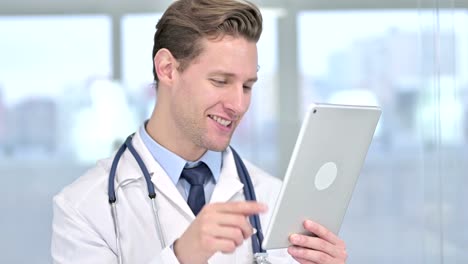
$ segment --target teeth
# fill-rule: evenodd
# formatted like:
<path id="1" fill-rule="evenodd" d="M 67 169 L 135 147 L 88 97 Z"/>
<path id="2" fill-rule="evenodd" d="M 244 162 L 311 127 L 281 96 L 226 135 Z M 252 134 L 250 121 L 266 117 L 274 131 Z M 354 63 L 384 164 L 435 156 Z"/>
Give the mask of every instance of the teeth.
<path id="1" fill-rule="evenodd" d="M 220 124 L 224 126 L 227 126 L 231 124 L 232 122 L 233 121 L 226 120 L 219 117 L 218 116 L 210 115 L 211 118 Z"/>

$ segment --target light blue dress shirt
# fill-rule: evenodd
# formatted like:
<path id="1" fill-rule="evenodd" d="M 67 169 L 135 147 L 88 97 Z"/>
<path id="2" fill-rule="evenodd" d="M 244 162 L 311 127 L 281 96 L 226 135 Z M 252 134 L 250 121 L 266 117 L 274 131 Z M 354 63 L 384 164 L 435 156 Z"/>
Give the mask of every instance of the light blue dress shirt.
<path id="1" fill-rule="evenodd" d="M 200 159 L 194 162 L 187 161 L 162 146 L 149 136 L 146 130 L 146 121 L 145 124 L 140 127 L 140 134 L 143 142 L 154 158 L 161 166 L 165 171 L 183 197 L 187 201 L 190 188 L 190 184 L 184 179 L 180 178 L 182 172 L 185 167 L 193 167 L 197 165 L 201 162 L 203 162 L 208 166 L 214 176 L 206 179 L 204 186 L 206 204 L 210 201 L 215 185 L 219 178 L 222 164 L 222 153 L 208 150 Z"/>

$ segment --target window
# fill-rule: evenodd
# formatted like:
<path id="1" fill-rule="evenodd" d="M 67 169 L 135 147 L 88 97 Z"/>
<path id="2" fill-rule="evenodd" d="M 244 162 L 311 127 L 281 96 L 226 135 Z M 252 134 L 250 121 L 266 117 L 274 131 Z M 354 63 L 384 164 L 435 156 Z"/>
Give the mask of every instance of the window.
<path id="1" fill-rule="evenodd" d="M 86 166 L 78 162 L 74 135 L 77 113 L 90 106 L 91 97 L 89 91 L 92 80 L 109 78 L 111 70 L 111 54 L 110 19 L 105 16 L 42 16 L 40 17 L 0 17 L 0 34 L 3 38 L 0 42 L 0 71 L 0 177 L 4 185 L 1 195 L 5 197 L 0 206 L 2 213 L 2 236 L 0 240 L 0 247 L 4 249 L 0 257 L 0 263 L 50 263 L 50 242 L 52 211 L 51 197 L 83 172 Z M 29 254 L 24 254 L 26 248 Z"/>
<path id="2" fill-rule="evenodd" d="M 460 186 L 467 184 L 465 174 L 467 158 L 464 154 L 468 135 L 466 129 L 468 102 L 466 97 L 467 35 L 463 27 L 468 21 L 466 12 L 450 10 L 415 10 L 393 11 L 363 11 L 301 12 L 298 18 L 299 32 L 299 60 L 302 80 L 301 95 L 303 107 L 312 101 L 351 104 L 378 105 L 382 107 L 383 113 L 342 229 L 342 235 L 348 243 L 351 254 L 349 263 L 427 263 L 427 259 L 439 256 L 449 263 L 467 262 L 467 257 L 464 250 L 468 235 L 458 232 L 458 226 L 467 220 L 468 216 L 460 201 L 468 198 Z"/>

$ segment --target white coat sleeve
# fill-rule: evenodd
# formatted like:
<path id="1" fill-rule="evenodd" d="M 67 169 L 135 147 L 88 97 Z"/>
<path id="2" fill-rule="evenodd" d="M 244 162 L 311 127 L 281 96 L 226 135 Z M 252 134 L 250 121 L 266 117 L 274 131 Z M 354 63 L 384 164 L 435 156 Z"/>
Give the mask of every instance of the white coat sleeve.
<path id="1" fill-rule="evenodd" d="M 51 251 L 53 263 L 58 264 L 71 264 L 75 263 L 100 264 L 117 264 L 118 260 L 116 254 L 97 231 L 93 229 L 90 223 L 61 196 L 55 196 L 54 201 L 53 210 L 54 214 L 52 228 L 52 238 Z M 169 264 L 177 264 L 179 263 L 173 251 L 170 247 L 166 247 L 163 251 L 156 253 L 152 260 L 147 264 L 154 264 L 158 263 Z"/>

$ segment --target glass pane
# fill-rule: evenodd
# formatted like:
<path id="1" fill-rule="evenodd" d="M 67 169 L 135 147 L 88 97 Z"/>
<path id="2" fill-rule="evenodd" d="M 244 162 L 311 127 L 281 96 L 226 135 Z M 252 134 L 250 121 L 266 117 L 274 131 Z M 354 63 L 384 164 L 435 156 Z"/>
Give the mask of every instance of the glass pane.
<path id="1" fill-rule="evenodd" d="M 303 108 L 312 101 L 352 104 L 379 105 L 384 110 L 346 217 L 341 234 L 348 243 L 350 255 L 349 263 L 439 263 L 440 259 L 446 259 L 450 263 L 467 263 L 466 248 L 468 233 L 459 231 L 459 226 L 468 219 L 460 201 L 468 200 L 467 194 L 459 187 L 468 184 L 465 175 L 467 131 L 466 104 L 467 33 L 462 25 L 466 25 L 468 17 L 465 12 L 449 10 L 415 10 L 403 11 L 369 11 L 303 12 L 298 16 L 299 32 L 299 56 L 302 82 L 301 95 Z"/>
<path id="2" fill-rule="evenodd" d="M 127 89 L 130 96 L 137 102 L 134 106 L 138 115 L 138 120 L 140 124 L 152 114 L 155 101 L 155 89 L 153 83 L 153 76 L 152 72 L 153 68 L 152 57 L 153 39 L 156 28 L 155 27 L 162 13 L 155 13 L 153 14 L 134 14 L 124 16 L 122 20 L 122 78 L 123 84 Z"/>
<path id="3" fill-rule="evenodd" d="M 52 208 L 52 198 L 63 186 L 82 174 L 87 166 L 78 162 L 76 145 L 77 113 L 85 108 L 89 107 L 90 98 L 89 89 L 93 80 L 107 78 L 111 71 L 110 20 L 104 16 L 46 16 L 42 17 L 0 17 L 0 119 L 0 177 L 3 183 L 2 194 L 6 198 L 0 205 L 1 215 L 0 219 L 1 229 L 0 246 L 3 250 L 0 256 L 0 263 L 50 263 L 50 243 Z"/>

